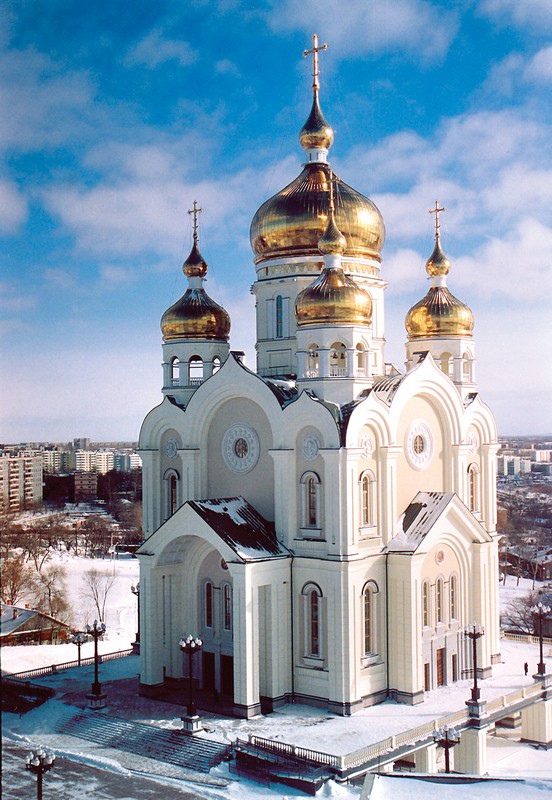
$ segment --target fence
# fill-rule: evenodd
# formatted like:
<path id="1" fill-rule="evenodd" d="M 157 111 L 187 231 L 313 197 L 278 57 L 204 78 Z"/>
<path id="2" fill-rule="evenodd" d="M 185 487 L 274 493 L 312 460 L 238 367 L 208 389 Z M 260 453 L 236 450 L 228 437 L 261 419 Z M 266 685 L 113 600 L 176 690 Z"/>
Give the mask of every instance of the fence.
<path id="1" fill-rule="evenodd" d="M 34 677 L 55 674 L 60 671 L 81 666 L 88 666 L 94 664 L 94 657 L 81 658 L 80 663 L 76 660 L 39 668 L 29 670 L 11 674 L 5 674 L 4 677 L 14 679 L 24 680 Z M 132 655 L 134 651 L 131 648 L 126 650 L 118 651 L 111 653 L 100 655 L 98 659 L 100 663 L 122 658 Z"/>

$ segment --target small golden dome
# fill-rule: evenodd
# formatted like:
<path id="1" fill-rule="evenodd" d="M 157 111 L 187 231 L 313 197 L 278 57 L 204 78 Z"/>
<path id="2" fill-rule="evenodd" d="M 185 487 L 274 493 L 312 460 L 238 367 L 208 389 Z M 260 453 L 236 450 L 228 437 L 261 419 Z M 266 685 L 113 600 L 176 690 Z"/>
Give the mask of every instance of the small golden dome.
<path id="1" fill-rule="evenodd" d="M 203 289 L 189 288 L 181 298 L 164 313 L 160 323 L 164 341 L 179 339 L 210 340 L 228 340 L 230 329 L 230 318 L 226 310 L 212 300 Z"/>
<path id="2" fill-rule="evenodd" d="M 342 255 L 345 251 L 347 243 L 345 238 L 337 226 L 335 220 L 333 210 L 332 210 L 325 230 L 321 238 L 318 243 L 319 251 L 323 254 L 338 254 Z"/>
<path id="3" fill-rule="evenodd" d="M 206 274 L 208 269 L 207 264 L 203 258 L 199 250 L 197 241 L 194 237 L 194 242 L 190 253 L 183 265 L 183 272 L 188 277 L 204 277 Z"/>
<path id="4" fill-rule="evenodd" d="M 308 118 L 300 132 L 299 136 L 300 144 L 304 150 L 317 149 L 323 149 L 328 150 L 332 145 L 334 138 L 334 131 L 327 122 L 320 107 L 318 97 L 318 92 L 315 90 L 311 111 Z"/>
<path id="5" fill-rule="evenodd" d="M 339 268 L 325 268 L 317 279 L 297 296 L 295 303 L 295 313 L 298 327 L 320 324 L 326 324 L 339 325 L 343 324 L 358 325 L 370 325 L 372 316 L 372 299 L 368 292 L 361 288 Z"/>
<path id="6" fill-rule="evenodd" d="M 441 248 L 439 236 L 437 235 L 434 249 L 432 254 L 426 263 L 426 271 L 430 277 L 431 276 L 447 275 L 450 270 L 450 262 L 443 252 Z"/>
<path id="7" fill-rule="evenodd" d="M 319 243 L 327 224 L 329 203 L 331 168 L 326 162 L 307 163 L 298 177 L 261 206 L 256 213 L 251 224 L 250 239 L 257 264 L 273 258 L 283 257 L 319 255 Z M 338 228 L 346 236 L 347 244 L 344 253 L 345 257 L 369 257 L 380 261 L 385 238 L 385 227 L 381 214 L 373 202 L 341 180 L 335 184 L 335 220 Z"/>
<path id="8" fill-rule="evenodd" d="M 458 336 L 471 337 L 474 326 L 474 317 L 470 308 L 452 295 L 446 286 L 433 286 L 422 300 L 413 306 L 406 315 L 405 322 L 406 331 L 410 340 L 437 336 L 446 337 Z"/>

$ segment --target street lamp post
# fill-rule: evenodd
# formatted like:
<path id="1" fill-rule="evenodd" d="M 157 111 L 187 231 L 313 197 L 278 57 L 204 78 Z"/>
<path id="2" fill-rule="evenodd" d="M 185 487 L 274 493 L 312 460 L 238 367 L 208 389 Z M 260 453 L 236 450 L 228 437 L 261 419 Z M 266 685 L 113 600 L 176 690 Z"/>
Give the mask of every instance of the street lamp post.
<path id="1" fill-rule="evenodd" d="M 472 642 L 472 654 L 474 685 L 471 691 L 471 704 L 478 704 L 480 701 L 480 690 L 477 683 L 477 640 L 484 635 L 484 628 L 474 622 L 465 629 L 464 633 Z"/>
<path id="2" fill-rule="evenodd" d="M 106 627 L 105 623 L 94 620 L 93 626 L 87 625 L 86 628 L 87 633 L 93 637 L 94 641 L 94 680 L 91 693 L 87 697 L 89 700 L 89 707 L 95 709 L 103 708 L 105 705 L 105 699 L 106 695 L 102 692 L 102 688 L 99 679 L 99 666 L 98 643 L 99 638 L 105 633 Z"/>
<path id="3" fill-rule="evenodd" d="M 140 584 L 138 581 L 137 584 L 131 586 L 131 592 L 136 596 L 137 600 L 137 628 L 135 641 L 132 646 L 135 652 L 139 653 L 140 649 Z"/>
<path id="4" fill-rule="evenodd" d="M 549 606 L 545 605 L 542 601 L 540 601 L 532 606 L 530 610 L 534 616 L 538 618 L 539 622 L 539 661 L 537 674 L 540 676 L 544 676 L 546 672 L 546 666 L 544 662 L 543 649 L 543 618 L 547 616 L 552 610 Z"/>
<path id="5" fill-rule="evenodd" d="M 43 774 L 53 768 L 55 759 L 55 754 L 46 751 L 43 747 L 29 753 L 26 759 L 26 769 L 37 776 L 37 800 L 42 800 Z"/>
<path id="6" fill-rule="evenodd" d="M 438 746 L 444 749 L 445 753 L 445 772 L 450 774 L 450 750 L 460 742 L 460 733 L 453 727 L 446 725 L 443 727 L 434 731 L 432 735 L 435 742 Z"/>
<path id="7" fill-rule="evenodd" d="M 193 697 L 193 658 L 195 654 L 201 650 L 202 644 L 202 640 L 189 634 L 186 639 L 182 639 L 179 643 L 180 648 L 182 652 L 188 655 L 188 679 L 189 693 L 187 711 L 189 717 L 197 716 L 197 711 Z"/>
<path id="8" fill-rule="evenodd" d="M 71 640 L 72 643 L 77 645 L 78 651 L 78 666 L 81 667 L 81 648 L 84 643 L 88 640 L 88 636 L 83 632 L 75 632 L 75 634 Z"/>

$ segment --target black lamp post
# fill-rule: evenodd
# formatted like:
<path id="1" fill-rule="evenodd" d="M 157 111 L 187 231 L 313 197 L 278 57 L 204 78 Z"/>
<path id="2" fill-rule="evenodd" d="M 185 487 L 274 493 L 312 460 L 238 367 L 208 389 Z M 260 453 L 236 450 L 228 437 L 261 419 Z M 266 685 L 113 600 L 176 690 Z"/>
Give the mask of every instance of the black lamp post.
<path id="1" fill-rule="evenodd" d="M 55 754 L 46 751 L 43 747 L 29 753 L 26 759 L 26 769 L 37 776 L 37 800 L 42 800 L 42 796 L 43 774 L 53 768 L 55 759 Z"/>
<path id="2" fill-rule="evenodd" d="M 544 676 L 546 671 L 543 654 L 543 618 L 547 616 L 552 610 L 549 606 L 545 605 L 541 600 L 537 604 L 533 605 L 530 609 L 534 616 L 538 618 L 539 622 L 539 655 L 540 655 L 537 674 L 540 676 Z"/>
<path id="3" fill-rule="evenodd" d="M 135 641 L 133 644 L 134 649 L 138 652 L 140 645 L 140 584 L 138 581 L 137 584 L 131 586 L 131 592 L 136 596 L 137 600 L 137 628 Z"/>
<path id="4" fill-rule="evenodd" d="M 99 681 L 98 667 L 99 663 L 98 648 L 98 640 L 105 633 L 106 627 L 105 623 L 94 620 L 93 626 L 87 625 L 86 628 L 87 633 L 93 637 L 94 641 L 94 681 L 92 685 L 92 699 L 104 697 L 102 693 L 101 685 Z"/>
<path id="5" fill-rule="evenodd" d="M 181 651 L 188 654 L 189 695 L 188 702 L 188 716 L 192 717 L 197 715 L 197 710 L 193 698 L 193 656 L 202 649 L 202 640 L 189 634 L 186 639 L 182 639 L 179 644 Z"/>
<path id="6" fill-rule="evenodd" d="M 75 634 L 71 640 L 72 643 L 77 645 L 78 651 L 78 666 L 81 667 L 81 648 L 84 643 L 88 641 L 88 636 L 83 632 L 75 632 Z"/>
<path id="7" fill-rule="evenodd" d="M 438 730 L 433 731 L 433 739 L 438 746 L 444 749 L 445 753 L 445 772 L 450 774 L 450 750 L 460 742 L 460 733 L 453 727 L 446 725 Z"/>
<path id="8" fill-rule="evenodd" d="M 477 683 L 477 640 L 484 635 L 484 628 L 474 622 L 464 630 L 464 634 L 472 641 L 472 651 L 473 671 L 474 683 L 471 692 L 471 703 L 479 703 L 480 699 L 480 690 Z"/>

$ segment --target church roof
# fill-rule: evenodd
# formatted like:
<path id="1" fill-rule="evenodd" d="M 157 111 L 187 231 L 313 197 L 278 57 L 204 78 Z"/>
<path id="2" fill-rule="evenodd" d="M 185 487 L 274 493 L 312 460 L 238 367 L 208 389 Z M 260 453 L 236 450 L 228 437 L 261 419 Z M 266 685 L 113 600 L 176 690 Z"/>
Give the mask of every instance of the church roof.
<path id="1" fill-rule="evenodd" d="M 390 542 L 388 548 L 388 552 L 414 552 L 430 531 L 449 505 L 455 496 L 453 492 L 418 492 L 399 520 L 397 532 Z"/>
<path id="2" fill-rule="evenodd" d="M 287 557 L 290 553 L 277 539 L 273 522 L 268 521 L 257 512 L 255 508 L 242 497 L 211 499 L 203 501 L 189 501 L 188 505 L 204 520 L 215 533 L 245 561 L 251 561 L 274 557 Z"/>

